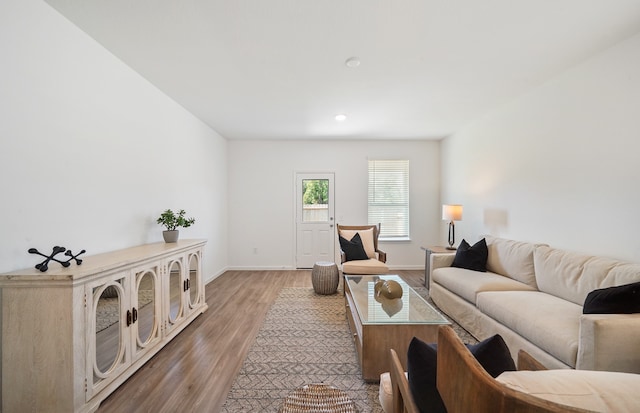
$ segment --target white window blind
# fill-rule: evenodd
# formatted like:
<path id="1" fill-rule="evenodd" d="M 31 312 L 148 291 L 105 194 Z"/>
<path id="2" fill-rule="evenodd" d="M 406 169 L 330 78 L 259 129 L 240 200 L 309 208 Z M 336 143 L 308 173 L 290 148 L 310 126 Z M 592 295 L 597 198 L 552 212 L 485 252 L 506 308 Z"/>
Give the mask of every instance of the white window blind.
<path id="1" fill-rule="evenodd" d="M 409 238 L 409 160 L 368 160 L 368 220 L 369 224 L 381 223 L 381 229 L 380 238 Z"/>

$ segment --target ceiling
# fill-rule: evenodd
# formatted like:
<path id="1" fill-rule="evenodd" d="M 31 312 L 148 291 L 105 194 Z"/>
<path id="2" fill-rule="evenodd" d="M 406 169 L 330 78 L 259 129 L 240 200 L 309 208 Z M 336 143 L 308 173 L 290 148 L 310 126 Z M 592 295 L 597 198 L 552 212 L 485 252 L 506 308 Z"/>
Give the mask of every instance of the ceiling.
<path id="1" fill-rule="evenodd" d="M 451 134 L 478 117 L 604 49 L 640 31 L 640 0 L 228 0 L 46 0 L 48 3 L 161 90 L 228 139 L 439 139 Z M 355 55 L 361 63 L 356 68 L 347 67 L 344 62 Z M 335 121 L 336 114 L 348 115 L 344 122 Z"/>

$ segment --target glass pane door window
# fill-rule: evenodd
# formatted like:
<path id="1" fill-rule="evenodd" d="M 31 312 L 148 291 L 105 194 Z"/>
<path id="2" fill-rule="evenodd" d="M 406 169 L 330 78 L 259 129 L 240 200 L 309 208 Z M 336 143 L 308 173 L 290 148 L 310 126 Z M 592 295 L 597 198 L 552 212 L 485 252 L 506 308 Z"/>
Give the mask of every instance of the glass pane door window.
<path id="1" fill-rule="evenodd" d="M 329 179 L 302 179 L 302 192 L 303 196 L 302 203 L 302 222 L 328 222 L 330 218 L 329 207 Z"/>

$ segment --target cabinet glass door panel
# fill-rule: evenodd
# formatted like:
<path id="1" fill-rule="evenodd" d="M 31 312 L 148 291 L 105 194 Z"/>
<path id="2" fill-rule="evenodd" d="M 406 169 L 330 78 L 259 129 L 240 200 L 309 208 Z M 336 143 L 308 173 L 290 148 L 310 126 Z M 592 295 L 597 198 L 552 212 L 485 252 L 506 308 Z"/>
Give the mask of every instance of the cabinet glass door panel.
<path id="1" fill-rule="evenodd" d="M 95 344 L 94 371 L 94 383 L 106 377 L 110 371 L 114 369 L 118 364 L 122 362 L 124 351 L 122 347 L 124 296 L 124 290 L 122 284 L 122 280 L 117 280 L 93 289 L 94 302 L 95 328 L 96 339 Z"/>
<path id="2" fill-rule="evenodd" d="M 180 261 L 173 261 L 169 268 L 169 301 L 170 305 L 169 310 L 169 322 L 174 323 L 181 316 L 182 308 L 183 287 L 182 276 L 182 267 Z"/>
<path id="3" fill-rule="evenodd" d="M 198 272 L 200 267 L 199 264 L 199 257 L 196 253 L 189 256 L 189 267 L 188 280 L 189 294 L 189 302 L 192 307 L 196 306 L 198 303 L 199 295 Z"/>
<path id="4" fill-rule="evenodd" d="M 139 347 L 142 347 L 151 341 L 156 335 L 158 328 L 158 319 L 156 313 L 156 290 L 157 276 L 155 271 L 148 270 L 137 275 L 136 279 L 137 285 L 137 302 L 134 307 L 136 316 L 137 330 L 137 343 Z"/>

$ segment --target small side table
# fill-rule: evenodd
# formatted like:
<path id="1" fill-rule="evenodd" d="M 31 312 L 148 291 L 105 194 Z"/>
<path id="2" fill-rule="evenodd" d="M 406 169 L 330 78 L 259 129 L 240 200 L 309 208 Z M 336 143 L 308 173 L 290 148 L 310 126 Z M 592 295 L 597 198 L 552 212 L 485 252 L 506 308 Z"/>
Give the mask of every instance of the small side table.
<path id="1" fill-rule="evenodd" d="M 321 261 L 315 263 L 312 272 L 312 283 L 314 291 L 318 294 L 328 295 L 336 293 L 339 282 L 339 272 L 337 266 L 334 262 L 329 262 Z"/>
<path id="2" fill-rule="evenodd" d="M 445 254 L 455 254 L 456 250 L 441 246 L 429 246 L 427 247 L 421 247 L 421 249 L 425 251 L 425 280 L 424 282 L 426 287 L 429 288 L 430 276 L 430 257 L 432 253 Z"/>

